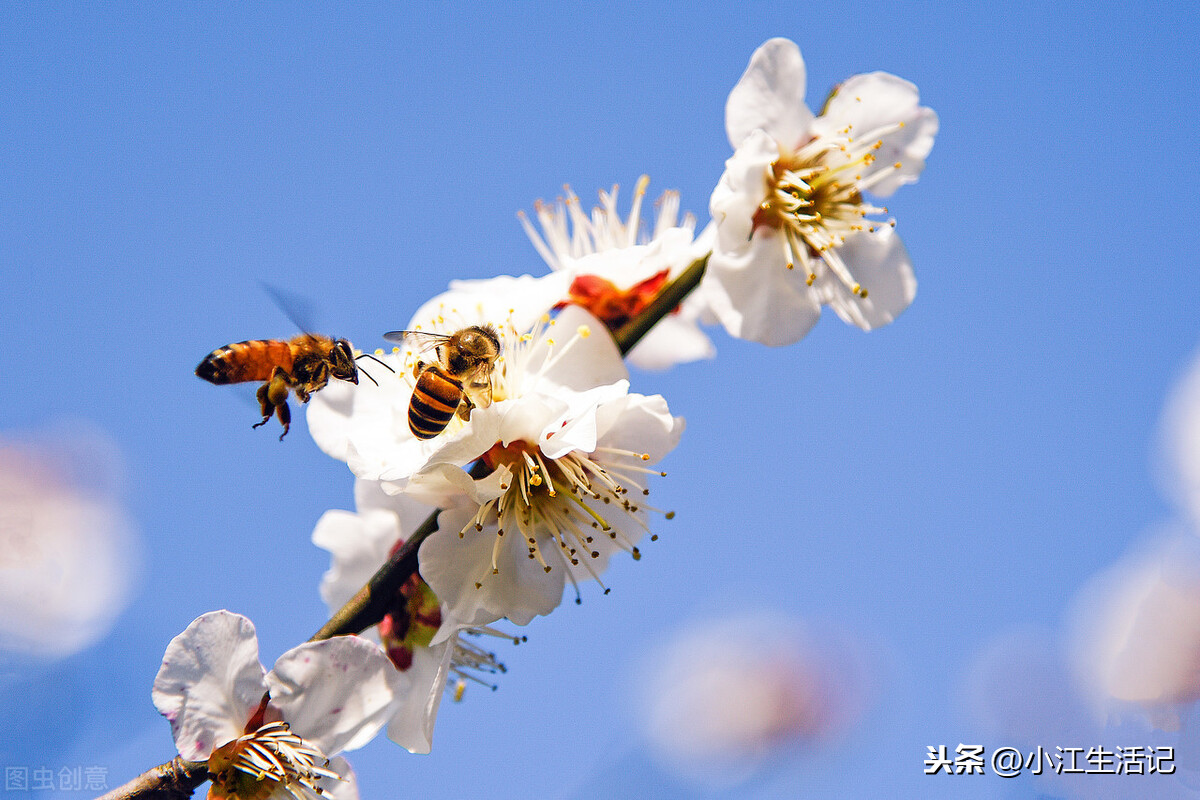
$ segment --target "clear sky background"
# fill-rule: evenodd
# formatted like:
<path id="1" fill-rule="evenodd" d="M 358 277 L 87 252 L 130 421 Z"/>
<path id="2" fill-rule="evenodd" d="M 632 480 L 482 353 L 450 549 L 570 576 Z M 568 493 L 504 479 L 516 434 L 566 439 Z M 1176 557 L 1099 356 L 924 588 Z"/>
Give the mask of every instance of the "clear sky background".
<path id="1" fill-rule="evenodd" d="M 226 607 L 256 622 L 265 664 L 312 634 L 327 617 L 316 586 L 329 558 L 308 539 L 323 510 L 353 507 L 351 473 L 316 449 L 301 418 L 282 444 L 271 427 L 256 431 L 252 390 L 208 386 L 192 374 L 201 357 L 225 342 L 296 333 L 259 282 L 311 297 L 316 327 L 370 349 L 452 279 L 546 271 L 514 216 L 569 183 L 589 206 L 597 189 L 651 175 L 650 196 L 672 187 L 704 224 L 710 194 L 731 151 L 722 126 L 725 99 L 756 47 L 772 35 L 796 40 L 808 65 L 810 106 L 850 74 L 883 69 L 915 82 L 942 125 L 922 179 L 888 200 L 920 284 L 915 303 L 893 326 L 866 335 L 828 315 L 806 340 L 782 350 L 734 341 L 716 329 L 717 360 L 632 376 L 634 391 L 663 394 L 689 426 L 655 490 L 658 505 L 678 511 L 639 563 L 616 558 L 607 583 L 528 627 L 529 644 L 501 652 L 510 669 L 497 692 L 469 690 L 464 704 L 444 703 L 431 756 L 412 756 L 382 738 L 352 757 L 364 797 L 489 798 L 912 796 L 1032 797 L 1048 788 L 1022 779 L 922 776 L 927 745 L 1010 744 L 971 714 L 966 677 L 989 644 L 1016 626 L 1041 626 L 1054 637 L 1079 586 L 1177 511 L 1160 489 L 1153 461 L 1159 411 L 1200 343 L 1200 247 L 1196 231 L 1199 19 L 1189 3 L 649 4 L 559 2 L 356 6 L 17 4 L 0 5 L 0 374 L 0 435 L 43 431 L 74 419 L 106 434 L 122 456 L 121 498 L 139 528 L 139 565 L 129 607 L 101 643 L 62 661 L 0 659 L 0 766 L 107 766 L 111 787 L 176 754 L 149 696 L 165 644 L 201 612 Z M 861 721 L 838 742 L 797 753 L 735 789 L 700 789 L 663 772 L 645 753 L 634 697 L 645 658 L 685 624 L 758 608 L 831 627 L 860 642 L 873 680 Z M 1096 734 L 1095 741 L 1040 740 L 1046 748 L 1128 744 Z"/>

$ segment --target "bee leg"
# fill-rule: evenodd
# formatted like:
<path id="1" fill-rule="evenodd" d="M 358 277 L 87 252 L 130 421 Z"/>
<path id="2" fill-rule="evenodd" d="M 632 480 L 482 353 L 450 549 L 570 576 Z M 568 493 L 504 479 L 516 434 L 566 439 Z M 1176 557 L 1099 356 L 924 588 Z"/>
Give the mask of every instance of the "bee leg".
<path id="1" fill-rule="evenodd" d="M 284 426 L 284 434 L 286 435 L 290 420 L 290 410 L 287 406 L 287 398 L 289 391 L 290 377 L 288 373 L 278 366 L 273 370 L 271 378 L 260 387 L 257 393 L 263 415 L 263 420 L 252 427 L 258 427 L 266 423 L 274 413 Z"/>
<path id="2" fill-rule="evenodd" d="M 262 384 L 256 392 L 256 396 L 260 404 L 260 407 L 263 417 L 261 421 L 252 425 L 252 428 L 257 428 L 263 426 L 271 417 L 275 410 L 275 405 L 268 399 L 268 388 L 270 385 L 270 380 Z"/>
<path id="3" fill-rule="evenodd" d="M 285 398 L 281 403 L 277 405 L 275 411 L 276 415 L 283 427 L 283 431 L 280 435 L 279 440 L 282 441 L 287 434 L 290 428 L 290 421 L 291 417 L 290 408 Z"/>
<path id="4" fill-rule="evenodd" d="M 457 409 L 458 416 L 465 421 L 469 421 L 471 411 L 476 407 L 475 404 L 465 392 Z"/>

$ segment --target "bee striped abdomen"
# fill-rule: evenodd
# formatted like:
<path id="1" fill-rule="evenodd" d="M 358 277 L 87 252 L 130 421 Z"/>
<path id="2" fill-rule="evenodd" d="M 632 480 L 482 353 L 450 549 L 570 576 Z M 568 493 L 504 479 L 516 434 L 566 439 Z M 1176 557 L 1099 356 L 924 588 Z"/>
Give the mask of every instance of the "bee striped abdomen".
<path id="1" fill-rule="evenodd" d="M 444 430 L 457 410 L 463 396 L 462 383 L 443 373 L 437 366 L 429 366 L 421 373 L 417 381 L 409 407 L 408 420 L 410 429 L 417 438 L 426 439 L 435 437 Z"/>
<path id="2" fill-rule="evenodd" d="M 197 376 L 215 384 L 227 384 L 270 379 L 276 365 L 290 373 L 293 362 L 293 350 L 286 340 L 250 340 L 230 344 L 213 351 L 198 365 L 195 372 Z"/>

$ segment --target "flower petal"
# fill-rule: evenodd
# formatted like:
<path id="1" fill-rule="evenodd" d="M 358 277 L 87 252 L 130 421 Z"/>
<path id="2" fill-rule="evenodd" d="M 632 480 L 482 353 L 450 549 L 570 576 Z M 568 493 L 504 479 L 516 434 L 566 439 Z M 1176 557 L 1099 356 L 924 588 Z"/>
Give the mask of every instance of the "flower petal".
<path id="1" fill-rule="evenodd" d="M 258 645 L 253 624 L 245 617 L 226 611 L 215 611 L 200 616 L 169 643 L 153 685 L 152 696 L 156 708 L 170 721 L 177 750 L 186 760 L 205 761 L 214 749 L 244 734 L 246 724 L 259 706 L 267 689 L 258 655 Z"/>
<path id="2" fill-rule="evenodd" d="M 412 681 L 412 689 L 405 694 L 400 705 L 388 726 L 387 737 L 412 753 L 426 754 L 431 751 L 432 739 L 437 713 L 450 671 L 452 655 L 457 633 L 446 640 L 428 647 L 420 647 L 413 650 L 413 662 L 406 672 Z"/>
<path id="3" fill-rule="evenodd" d="M 329 756 L 345 750 L 357 749 L 370 741 L 389 720 L 410 682 L 403 674 L 396 670 L 380 646 L 355 636 L 339 636 L 328 640 L 305 643 L 285 653 L 266 677 L 271 692 L 271 701 L 296 733 L 317 746 Z"/>
<path id="4" fill-rule="evenodd" d="M 497 537 L 493 530 L 478 531 L 467 525 L 473 512 L 465 509 L 451 509 L 443 512 L 439 519 L 439 529 L 422 544 L 419 553 L 420 573 L 441 600 L 452 619 L 446 620 L 434 639 L 434 643 L 445 640 L 445 632 L 454 626 L 471 627 L 490 624 L 506 616 L 516 624 L 528 624 L 535 616 L 549 614 L 561 601 L 565 578 L 564 569 L 553 569 L 547 573 L 536 559 L 530 558 L 518 531 L 508 531 L 496 547 Z M 493 575 L 493 551 L 496 557 Z M 465 528 L 461 539 L 457 533 Z"/>
<path id="5" fill-rule="evenodd" d="M 814 287 L 818 289 L 828 305 L 847 323 L 856 325 L 864 330 L 871 330 L 890 323 L 911 304 L 915 296 L 917 285 L 910 258 L 900 238 L 888 225 L 872 233 L 859 233 L 848 238 L 838 251 L 858 282 L 869 291 L 866 298 L 856 297 L 830 271 L 825 271 Z"/>
<path id="6" fill-rule="evenodd" d="M 726 106 L 726 128 L 731 146 L 737 148 L 754 129 L 762 129 L 789 147 L 796 147 L 812 118 L 812 114 L 805 104 L 806 80 L 805 66 L 798 45 L 784 38 L 774 38 L 767 41 L 755 51 L 745 72 L 729 95 Z"/>
<path id="7" fill-rule="evenodd" d="M 313 544 L 328 551 L 332 556 L 329 570 L 322 577 L 319 594 L 333 613 L 354 596 L 387 559 L 392 548 L 401 537 L 401 531 L 396 513 L 380 509 L 363 509 L 358 514 L 341 510 L 331 510 L 322 515 L 312 533 Z"/>
<path id="8" fill-rule="evenodd" d="M 924 160 L 931 150 L 939 124 L 938 117 L 932 109 L 920 106 L 918 90 L 914 84 L 885 71 L 852 76 L 838 88 L 822 115 L 813 121 L 812 133 L 819 136 L 849 129 L 850 135 L 861 141 L 862 137 L 878 138 L 882 145 L 876 152 L 872 170 L 864 171 L 863 180 L 870 182 L 868 191 L 880 197 L 889 196 L 902 185 L 915 182 L 924 168 Z M 890 175 L 870 181 L 870 173 L 884 170 Z"/>
<path id="9" fill-rule="evenodd" d="M 790 344 L 803 339 L 820 318 L 819 296 L 804 283 L 801 266 L 791 270 L 786 269 L 781 256 L 782 244 L 778 235 L 772 231 L 758 231 L 742 252 L 715 251 L 710 259 L 702 288 L 713 312 L 730 335 L 775 347 Z"/>
<path id="10" fill-rule="evenodd" d="M 649 332 L 627 355 L 628 362 L 643 370 L 661 371 L 678 364 L 715 357 L 715 348 L 711 340 L 697 325 L 695 316 L 690 318 L 671 313 L 658 322 Z M 700 299 L 694 292 L 688 299 Z"/>
<path id="11" fill-rule="evenodd" d="M 745 248 L 754 230 L 754 217 L 768 192 L 768 176 L 772 165 L 779 157 L 779 146 L 766 132 L 759 130 L 747 137 L 726 162 L 725 169 L 710 198 L 710 213 L 716 228 L 716 251 L 737 252 Z"/>

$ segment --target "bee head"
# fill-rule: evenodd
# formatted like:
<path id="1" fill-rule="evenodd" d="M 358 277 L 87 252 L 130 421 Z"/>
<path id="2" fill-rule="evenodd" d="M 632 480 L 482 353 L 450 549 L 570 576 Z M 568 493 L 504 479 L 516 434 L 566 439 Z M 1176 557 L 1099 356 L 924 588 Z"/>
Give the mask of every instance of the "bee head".
<path id="1" fill-rule="evenodd" d="M 345 339 L 337 339 L 330 353 L 330 372 L 333 377 L 353 383 L 358 384 L 358 369 L 354 358 L 352 345 Z"/>

